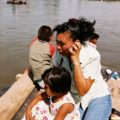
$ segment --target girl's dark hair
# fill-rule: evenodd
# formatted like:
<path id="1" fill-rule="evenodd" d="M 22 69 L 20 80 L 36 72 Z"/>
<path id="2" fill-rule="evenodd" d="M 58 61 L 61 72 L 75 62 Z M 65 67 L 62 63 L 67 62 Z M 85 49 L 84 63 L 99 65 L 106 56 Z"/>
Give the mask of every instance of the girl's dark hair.
<path id="1" fill-rule="evenodd" d="M 81 45 L 82 44 L 85 44 L 85 41 L 88 41 L 90 38 L 91 34 L 93 34 L 95 30 L 94 28 L 95 22 L 95 21 L 92 22 L 88 21 L 84 18 L 77 19 L 73 18 L 71 19 L 70 19 L 66 22 L 65 22 L 62 24 L 56 26 L 53 30 L 54 31 L 58 32 L 56 33 L 58 34 L 66 32 L 70 32 L 71 36 L 75 42 L 75 40 L 80 40 Z"/>
<path id="2" fill-rule="evenodd" d="M 50 37 L 53 35 L 53 31 L 52 30 L 49 26 L 44 25 L 40 27 L 38 31 L 38 39 L 41 40 L 49 42 L 50 41 Z"/>
<path id="3" fill-rule="evenodd" d="M 42 75 L 41 78 L 43 79 L 44 83 L 49 85 L 50 88 L 53 92 L 62 93 L 60 92 L 64 93 L 70 91 L 71 85 L 71 78 L 70 74 L 65 68 L 59 67 L 52 67 L 54 68 L 50 68 L 45 71 Z"/>

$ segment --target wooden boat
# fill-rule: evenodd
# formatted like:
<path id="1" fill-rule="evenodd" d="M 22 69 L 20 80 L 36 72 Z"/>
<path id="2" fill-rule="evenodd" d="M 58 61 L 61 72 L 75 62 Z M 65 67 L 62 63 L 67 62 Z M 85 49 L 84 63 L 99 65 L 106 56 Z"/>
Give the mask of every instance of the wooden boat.
<path id="1" fill-rule="evenodd" d="M 10 120 L 14 117 L 17 112 L 21 107 L 32 92 L 35 87 L 32 81 L 28 75 L 26 74 L 24 74 L 16 81 L 15 82 L 0 98 L 0 120 Z"/>
<path id="2" fill-rule="evenodd" d="M 8 4 L 26 4 L 26 1 L 20 0 L 8 0 L 7 3 Z"/>
<path id="3" fill-rule="evenodd" d="M 17 117 L 21 117 L 22 113 L 18 115 L 17 112 L 21 112 L 19 110 L 22 108 L 22 112 L 24 112 L 23 110 L 25 106 L 24 102 L 29 99 L 27 99 L 31 94 L 32 92 L 34 95 L 34 91 L 33 91 L 35 87 L 32 82 L 31 77 L 26 74 L 22 74 L 21 76 L 16 76 L 18 77 L 17 79 L 19 80 L 15 81 L 15 82 L 8 90 L 7 92 L 0 97 L 0 120 L 10 120 L 14 118 L 16 114 L 16 119 L 18 120 L 19 118 Z M 116 114 L 119 113 L 120 113 L 120 80 L 114 80 L 108 79 L 107 82 L 107 83 L 110 88 L 112 96 L 112 107 L 114 111 L 111 114 L 111 118 L 114 118 L 114 115 L 118 115 L 116 119 L 120 120 L 120 114 Z M 105 77 L 104 73 L 103 76 Z M 105 78 L 107 79 L 109 77 Z M 21 107 L 23 106 L 23 108 Z"/>

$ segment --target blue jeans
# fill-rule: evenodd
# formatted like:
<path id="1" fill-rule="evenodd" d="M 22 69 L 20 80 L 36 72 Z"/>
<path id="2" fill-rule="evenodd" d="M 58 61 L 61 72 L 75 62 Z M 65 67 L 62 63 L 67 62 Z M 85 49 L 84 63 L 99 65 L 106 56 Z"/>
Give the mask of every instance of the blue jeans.
<path id="1" fill-rule="evenodd" d="M 87 109 L 84 111 L 80 105 L 79 109 L 80 109 L 81 120 L 109 120 L 110 115 L 112 108 L 111 96 L 109 95 L 102 97 L 93 99 L 90 103 Z"/>

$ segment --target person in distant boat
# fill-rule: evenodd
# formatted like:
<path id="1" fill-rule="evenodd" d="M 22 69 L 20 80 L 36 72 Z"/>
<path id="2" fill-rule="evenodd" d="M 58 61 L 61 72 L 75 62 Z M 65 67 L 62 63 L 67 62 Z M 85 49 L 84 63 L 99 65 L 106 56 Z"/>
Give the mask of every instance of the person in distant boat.
<path id="1" fill-rule="evenodd" d="M 90 38 L 88 44 L 94 48 L 97 48 L 96 43 L 97 45 L 97 39 L 98 41 L 99 35 L 97 33 L 93 33 Z"/>
<path id="2" fill-rule="evenodd" d="M 37 37 L 35 37 L 32 41 L 30 45 L 29 57 L 29 61 L 30 67 L 32 71 L 33 75 L 33 80 L 35 81 L 39 79 L 40 79 L 42 73 L 47 69 L 53 66 L 52 64 L 52 60 L 51 59 L 54 52 L 54 48 L 55 49 L 53 45 L 51 44 L 50 43 L 51 40 L 53 40 L 53 32 L 51 28 L 48 26 L 44 25 L 39 28 Z"/>
<path id="3" fill-rule="evenodd" d="M 42 77 L 44 84 L 44 88 L 42 88 L 46 91 L 36 96 L 31 102 L 28 106 L 25 113 L 24 118 L 23 116 L 22 120 L 59 120 L 80 120 L 80 115 L 79 110 L 75 104 L 75 102 L 69 91 L 70 91 L 71 85 L 71 78 L 70 74 L 65 68 L 59 67 L 53 67 L 46 70 L 45 71 L 42 75 L 41 77 Z"/>

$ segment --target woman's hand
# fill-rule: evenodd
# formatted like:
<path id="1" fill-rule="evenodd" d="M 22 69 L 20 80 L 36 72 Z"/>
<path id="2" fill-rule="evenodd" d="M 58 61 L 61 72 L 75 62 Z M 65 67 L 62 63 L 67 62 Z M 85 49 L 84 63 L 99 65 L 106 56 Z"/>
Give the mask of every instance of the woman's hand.
<path id="1" fill-rule="evenodd" d="M 79 57 L 81 48 L 81 43 L 78 41 L 76 41 L 69 50 L 72 63 L 74 64 L 74 81 L 79 94 L 81 96 L 85 95 L 89 90 L 93 82 L 94 81 L 90 78 L 86 79 L 83 74 L 80 63 L 80 55 Z"/>
<path id="2" fill-rule="evenodd" d="M 75 42 L 69 50 L 70 54 L 70 57 L 73 64 L 79 64 L 79 55 L 81 48 L 81 43 L 79 41 L 75 41 Z"/>

